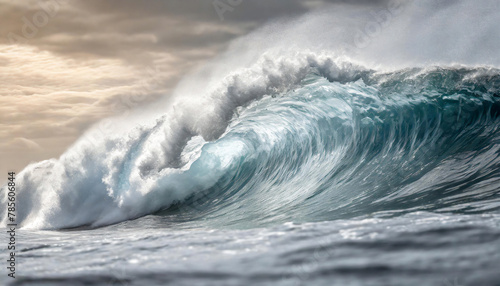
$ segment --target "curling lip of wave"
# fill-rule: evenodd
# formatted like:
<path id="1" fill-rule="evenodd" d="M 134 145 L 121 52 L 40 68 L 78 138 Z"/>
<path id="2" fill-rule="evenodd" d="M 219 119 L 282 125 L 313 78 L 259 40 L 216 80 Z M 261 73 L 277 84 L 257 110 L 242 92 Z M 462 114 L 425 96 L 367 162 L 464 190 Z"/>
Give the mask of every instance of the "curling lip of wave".
<path id="1" fill-rule="evenodd" d="M 499 70 L 488 68 L 453 68 L 409 69 L 388 73 L 377 73 L 347 62 L 339 62 L 325 55 L 300 54 L 292 59 L 285 57 L 275 61 L 264 57 L 255 67 L 229 77 L 207 97 L 197 102 L 180 101 L 164 116 L 152 124 L 135 127 L 125 136 L 119 134 L 103 137 L 97 145 L 82 140 L 69 149 L 59 160 L 50 160 L 31 165 L 18 175 L 18 219 L 25 228 L 60 228 L 87 225 L 99 226 L 149 214 L 179 202 L 191 212 L 216 220 L 224 214 L 232 213 L 225 223 L 263 224 L 290 221 L 310 221 L 327 220 L 390 210 L 415 210 L 488 211 L 498 206 L 498 148 L 497 140 L 500 76 Z M 202 205 L 192 212 L 195 200 L 202 200 Z M 437 177 L 447 178 L 438 182 Z"/>

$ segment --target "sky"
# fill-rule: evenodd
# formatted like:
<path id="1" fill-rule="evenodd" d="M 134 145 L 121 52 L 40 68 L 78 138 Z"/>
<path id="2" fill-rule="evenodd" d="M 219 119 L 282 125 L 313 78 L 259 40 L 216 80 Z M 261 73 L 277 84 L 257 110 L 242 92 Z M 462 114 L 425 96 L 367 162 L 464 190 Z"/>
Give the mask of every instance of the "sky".
<path id="1" fill-rule="evenodd" d="M 57 158 L 86 130 L 101 119 L 122 113 L 131 108 L 140 108 L 168 95 L 183 76 L 224 51 L 232 41 L 272 21 L 296 17 L 328 5 L 380 5 L 387 1 L 337 1 L 317 0 L 308 1 L 290 0 L 157 0 L 87 0 L 83 1 L 61 0 L 0 0 L 0 150 L 0 175 L 10 171 L 20 172 L 28 163 L 51 158 Z"/>

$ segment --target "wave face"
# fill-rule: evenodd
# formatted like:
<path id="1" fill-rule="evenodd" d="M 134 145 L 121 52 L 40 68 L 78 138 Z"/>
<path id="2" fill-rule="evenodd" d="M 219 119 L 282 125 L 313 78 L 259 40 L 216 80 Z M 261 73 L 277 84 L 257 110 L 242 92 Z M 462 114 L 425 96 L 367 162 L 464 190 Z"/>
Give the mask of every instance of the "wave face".
<path id="1" fill-rule="evenodd" d="M 418 211 L 471 213 L 488 213 L 500 208 L 500 71 L 492 68 L 450 67 L 415 68 L 388 72 L 379 72 L 323 55 L 299 54 L 292 58 L 284 57 L 271 60 L 265 57 L 252 67 L 228 77 L 205 98 L 175 103 L 167 114 L 149 123 L 132 126 L 124 133 L 101 136 L 96 144 L 83 138 L 59 158 L 30 165 L 17 176 L 19 209 L 17 220 L 24 228 L 58 229 L 85 225 L 100 226 L 159 212 L 182 211 L 188 220 L 203 220 L 208 224 L 244 227 L 278 224 L 289 221 L 304 222 L 342 219 L 382 212 L 394 215 Z"/>

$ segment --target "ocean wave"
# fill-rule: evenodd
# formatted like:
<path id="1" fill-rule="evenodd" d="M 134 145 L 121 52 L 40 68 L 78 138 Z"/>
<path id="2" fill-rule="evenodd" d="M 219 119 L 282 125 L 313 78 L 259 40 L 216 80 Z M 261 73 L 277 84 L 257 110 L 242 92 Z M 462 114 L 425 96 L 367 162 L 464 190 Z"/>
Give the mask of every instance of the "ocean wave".
<path id="1" fill-rule="evenodd" d="M 346 59 L 309 52 L 278 56 L 265 55 L 252 66 L 233 73 L 197 98 L 181 98 L 169 107 L 164 115 L 148 123 L 127 122 L 127 131 L 104 134 L 91 142 L 83 137 L 59 158 L 32 164 L 18 174 L 18 221 L 25 228 L 58 229 L 85 225 L 100 226 L 176 208 L 190 216 L 216 222 L 223 219 L 225 225 L 261 225 L 295 221 L 317 221 L 351 217 L 383 211 L 397 213 L 420 210 L 446 212 L 488 212 L 499 208 L 500 164 L 499 154 L 500 71 L 490 67 L 443 66 L 405 69 L 388 72 L 365 68 Z"/>

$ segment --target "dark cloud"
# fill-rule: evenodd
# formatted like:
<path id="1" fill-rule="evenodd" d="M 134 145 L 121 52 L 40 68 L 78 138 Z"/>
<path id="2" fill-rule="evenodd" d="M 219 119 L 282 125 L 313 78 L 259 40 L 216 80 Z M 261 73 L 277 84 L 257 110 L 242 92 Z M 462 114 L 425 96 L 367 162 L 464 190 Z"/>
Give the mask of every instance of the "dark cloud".
<path id="1" fill-rule="evenodd" d="M 384 0 L 335 0 L 313 1 L 287 0 L 243 0 L 239 1 L 217 0 L 212 1 L 202 0 L 150 0 L 146 1 L 124 0 L 94 0 L 78 1 L 64 0 L 58 7 L 55 16 L 51 17 L 48 24 L 38 29 L 36 36 L 28 40 L 27 44 L 36 46 L 42 49 L 70 56 L 114 57 L 138 63 L 151 60 L 149 53 L 167 51 L 171 53 L 187 49 L 212 49 L 217 52 L 225 47 L 230 40 L 247 33 L 267 22 L 275 19 L 300 15 L 314 8 L 329 4 L 378 5 L 388 1 Z M 0 43 L 8 43 L 7 35 L 10 31 L 22 37 L 23 17 L 31 21 L 36 12 L 41 10 L 41 5 L 34 4 L 22 6 L 18 2 L 6 1 L 0 9 L 3 19 L 3 24 L 0 28 L 0 34 L 4 36 L 0 39 Z M 223 3 L 229 10 L 217 11 L 218 3 Z M 35 3 L 53 3 L 57 0 L 41 0 Z M 218 17 L 222 14 L 224 21 Z"/>

